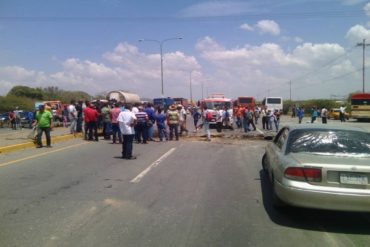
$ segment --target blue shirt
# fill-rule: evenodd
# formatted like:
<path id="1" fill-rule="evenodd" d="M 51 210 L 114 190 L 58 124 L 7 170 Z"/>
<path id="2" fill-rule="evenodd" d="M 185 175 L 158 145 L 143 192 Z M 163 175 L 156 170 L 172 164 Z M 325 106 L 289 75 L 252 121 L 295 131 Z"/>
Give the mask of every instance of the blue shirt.
<path id="1" fill-rule="evenodd" d="M 162 113 L 158 114 L 157 113 L 156 118 L 157 126 L 159 127 L 163 127 L 161 128 L 165 127 L 166 116 Z"/>
<path id="2" fill-rule="evenodd" d="M 155 113 L 153 109 L 149 107 L 146 107 L 144 111 L 146 112 L 149 118 L 149 121 L 150 119 L 153 123 L 155 120 Z"/>

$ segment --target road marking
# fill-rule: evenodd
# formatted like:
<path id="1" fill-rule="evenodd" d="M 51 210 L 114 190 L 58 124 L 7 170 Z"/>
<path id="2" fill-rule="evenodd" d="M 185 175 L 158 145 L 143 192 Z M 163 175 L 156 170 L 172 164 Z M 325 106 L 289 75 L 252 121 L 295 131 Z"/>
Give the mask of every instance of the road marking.
<path id="1" fill-rule="evenodd" d="M 7 162 L 0 164 L 0 167 L 4 167 L 12 164 L 27 160 L 33 159 L 38 157 L 45 156 L 49 154 L 61 151 L 72 148 L 83 145 L 88 144 L 88 142 L 83 142 L 85 143 L 81 143 L 70 146 L 65 147 L 57 149 L 52 150 L 44 153 L 34 155 L 19 159 Z"/>
<path id="2" fill-rule="evenodd" d="M 173 152 L 174 152 L 176 148 L 171 148 L 170 150 L 163 155 L 157 160 L 154 162 L 138 175 L 129 182 L 133 183 L 137 183 L 140 182 L 141 179 L 153 168 L 157 166 L 166 158 Z"/>
<path id="3" fill-rule="evenodd" d="M 257 128 L 256 129 L 260 134 L 264 134 L 264 132 Z"/>

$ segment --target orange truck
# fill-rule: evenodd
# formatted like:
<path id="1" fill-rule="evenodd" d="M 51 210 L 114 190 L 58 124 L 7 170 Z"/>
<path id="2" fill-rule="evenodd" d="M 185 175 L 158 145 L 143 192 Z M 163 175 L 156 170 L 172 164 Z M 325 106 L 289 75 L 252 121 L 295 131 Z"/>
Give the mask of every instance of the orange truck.
<path id="1" fill-rule="evenodd" d="M 45 105 L 47 110 L 48 106 L 49 106 L 51 112 L 55 118 L 56 119 L 60 121 L 63 121 L 62 110 L 63 112 L 63 105 L 60 101 L 54 100 L 56 101 L 50 101 L 36 102 L 35 105 L 35 109 L 38 110 L 39 105 Z"/>

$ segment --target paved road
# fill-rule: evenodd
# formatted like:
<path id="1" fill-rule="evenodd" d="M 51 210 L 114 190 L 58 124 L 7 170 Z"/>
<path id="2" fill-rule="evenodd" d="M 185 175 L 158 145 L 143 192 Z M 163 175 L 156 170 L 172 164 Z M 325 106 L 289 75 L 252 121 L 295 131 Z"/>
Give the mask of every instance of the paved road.
<path id="1" fill-rule="evenodd" d="M 290 209 L 283 211 L 276 211 L 270 206 L 270 191 L 266 179 L 261 171 L 260 161 L 266 141 L 225 138 L 218 138 L 209 143 L 195 138 L 190 138 L 185 141 L 160 143 L 138 144 L 134 145 L 134 151 L 138 156 L 137 160 L 119 160 L 121 146 L 102 141 L 98 143 L 75 140 L 56 144 L 53 149 L 32 149 L 0 156 L 0 246 L 159 246 L 231 246 L 370 246 L 370 214 L 333 212 L 299 209 Z"/>

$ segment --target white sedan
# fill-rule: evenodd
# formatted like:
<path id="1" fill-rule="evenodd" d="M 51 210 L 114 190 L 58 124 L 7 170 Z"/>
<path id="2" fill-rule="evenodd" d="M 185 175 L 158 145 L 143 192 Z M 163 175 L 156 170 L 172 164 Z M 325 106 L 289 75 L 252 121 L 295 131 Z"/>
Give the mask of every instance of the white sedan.
<path id="1" fill-rule="evenodd" d="M 273 141 L 266 146 L 266 150 L 262 160 L 263 169 L 267 173 L 272 186 L 272 201 L 275 207 L 288 205 L 311 208 L 351 211 L 370 211 L 370 133 L 358 128 L 352 128 L 343 126 L 323 125 L 295 125 L 283 127 Z"/>

